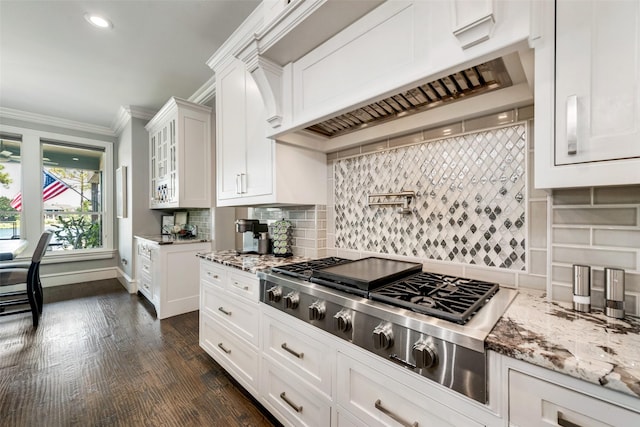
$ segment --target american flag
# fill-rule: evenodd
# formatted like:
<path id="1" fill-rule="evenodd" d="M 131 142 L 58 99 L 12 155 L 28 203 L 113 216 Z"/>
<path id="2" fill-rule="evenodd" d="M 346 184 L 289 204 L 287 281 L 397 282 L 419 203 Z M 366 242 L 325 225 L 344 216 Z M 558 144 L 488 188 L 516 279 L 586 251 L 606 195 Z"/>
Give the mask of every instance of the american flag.
<path id="1" fill-rule="evenodd" d="M 48 172 L 43 170 L 43 202 L 48 200 L 66 191 L 69 187 L 64 183 L 60 180 Z M 19 211 L 21 210 L 22 204 L 22 194 L 21 192 L 10 202 L 10 206 Z"/>

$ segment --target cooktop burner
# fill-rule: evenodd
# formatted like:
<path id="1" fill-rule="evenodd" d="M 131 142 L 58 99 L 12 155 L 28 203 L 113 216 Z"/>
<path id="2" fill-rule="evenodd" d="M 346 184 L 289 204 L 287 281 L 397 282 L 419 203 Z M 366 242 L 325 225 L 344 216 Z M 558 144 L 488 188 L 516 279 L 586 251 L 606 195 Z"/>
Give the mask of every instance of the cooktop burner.
<path id="1" fill-rule="evenodd" d="M 384 302 L 409 309 L 413 311 L 441 318 L 462 324 L 471 318 L 473 314 L 483 306 L 499 289 L 498 284 L 469 279 L 426 272 L 422 272 L 380 287 L 369 293 L 370 299 Z"/>
<path id="2" fill-rule="evenodd" d="M 313 270 L 336 265 L 352 262 L 352 260 L 336 257 L 326 257 L 305 262 L 283 265 L 276 267 L 272 267 L 271 270 L 276 273 L 280 273 L 305 280 L 307 280 L 311 277 Z"/>

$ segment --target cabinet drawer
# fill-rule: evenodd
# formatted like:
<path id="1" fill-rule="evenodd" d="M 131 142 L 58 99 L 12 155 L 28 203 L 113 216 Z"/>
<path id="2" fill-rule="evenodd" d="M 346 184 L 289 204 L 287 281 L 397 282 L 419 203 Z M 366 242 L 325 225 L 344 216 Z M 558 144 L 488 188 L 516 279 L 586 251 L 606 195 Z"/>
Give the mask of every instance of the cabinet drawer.
<path id="1" fill-rule="evenodd" d="M 259 302 L 259 279 L 254 275 L 231 272 L 229 278 L 227 285 L 227 290 L 232 293 L 247 299 L 253 302 Z"/>
<path id="2" fill-rule="evenodd" d="M 255 394 L 257 389 L 257 379 L 259 364 L 259 358 L 258 351 L 247 344 L 237 337 L 209 315 L 201 312 L 200 315 L 200 346 L 223 367 L 237 380 L 250 391 Z"/>
<path id="3" fill-rule="evenodd" d="M 151 275 L 145 274 L 140 274 L 138 278 L 138 289 L 147 299 L 153 303 L 153 297 L 154 299 L 153 291 L 153 287 Z"/>
<path id="4" fill-rule="evenodd" d="M 332 391 L 331 375 L 334 364 L 332 358 L 328 357 L 329 353 L 326 344 L 300 331 L 300 328 L 307 326 L 303 324 L 298 328 L 292 328 L 265 314 L 263 318 L 263 352 L 302 377 L 317 388 L 328 397 L 331 397 Z"/>
<path id="5" fill-rule="evenodd" d="M 207 284 L 202 284 L 202 294 L 203 302 L 201 306 L 203 311 L 224 325 L 235 333 L 255 346 L 259 346 L 259 314 L 258 305 L 235 299 L 234 297 L 222 294 L 214 287 Z"/>
<path id="6" fill-rule="evenodd" d="M 331 407 L 330 402 L 294 374 L 283 367 L 267 359 L 263 358 L 261 377 L 261 392 L 268 405 L 274 408 L 289 424 L 297 426 L 318 426 L 325 427 L 330 425 L 331 413 Z"/>
<path id="7" fill-rule="evenodd" d="M 338 353 L 337 379 L 338 377 L 337 398 L 338 403 L 369 426 L 390 426 L 403 425 L 436 426 L 464 426 L 479 427 L 479 424 L 447 407 L 424 396 L 383 374 L 383 370 L 390 370 L 385 366 L 377 367 L 363 364 L 341 353 Z"/>
<path id="8" fill-rule="evenodd" d="M 209 261 L 201 260 L 200 265 L 200 279 L 202 282 L 206 282 L 216 286 L 221 289 L 225 288 L 224 287 L 224 283 L 227 272 L 223 266 L 219 266 Z"/>
<path id="9" fill-rule="evenodd" d="M 624 426 L 640 425 L 640 414 L 631 411 L 570 389 L 515 371 L 509 370 L 509 425 L 514 426 L 579 426 L 583 427 Z"/>

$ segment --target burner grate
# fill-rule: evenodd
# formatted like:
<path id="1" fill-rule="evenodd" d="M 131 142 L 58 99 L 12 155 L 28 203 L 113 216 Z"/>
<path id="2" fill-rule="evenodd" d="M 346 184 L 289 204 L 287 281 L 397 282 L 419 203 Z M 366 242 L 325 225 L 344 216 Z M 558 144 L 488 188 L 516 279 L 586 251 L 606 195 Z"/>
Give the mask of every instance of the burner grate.
<path id="1" fill-rule="evenodd" d="M 313 270 L 326 267 L 343 264 L 348 262 L 352 262 L 352 260 L 336 257 L 327 257 L 304 262 L 291 264 L 287 264 L 271 268 L 271 271 L 275 273 L 279 273 L 305 280 L 308 280 L 311 276 Z"/>
<path id="2" fill-rule="evenodd" d="M 477 310 L 481 308 L 499 289 L 498 284 L 469 279 L 426 272 L 422 272 L 383 286 L 370 293 L 371 299 L 410 309 L 410 310 L 463 324 L 467 322 Z"/>

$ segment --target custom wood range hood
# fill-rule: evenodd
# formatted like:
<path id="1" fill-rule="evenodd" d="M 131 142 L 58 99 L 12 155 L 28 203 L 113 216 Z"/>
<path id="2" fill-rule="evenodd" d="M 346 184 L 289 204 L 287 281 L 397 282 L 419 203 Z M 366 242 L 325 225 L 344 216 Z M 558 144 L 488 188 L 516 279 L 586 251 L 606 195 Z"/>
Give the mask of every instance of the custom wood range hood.
<path id="1" fill-rule="evenodd" d="M 428 82 L 345 113 L 305 128 L 307 130 L 330 138 L 395 119 L 453 102 L 486 93 L 495 90 L 512 86 L 512 81 L 502 58 L 497 58 Z"/>

